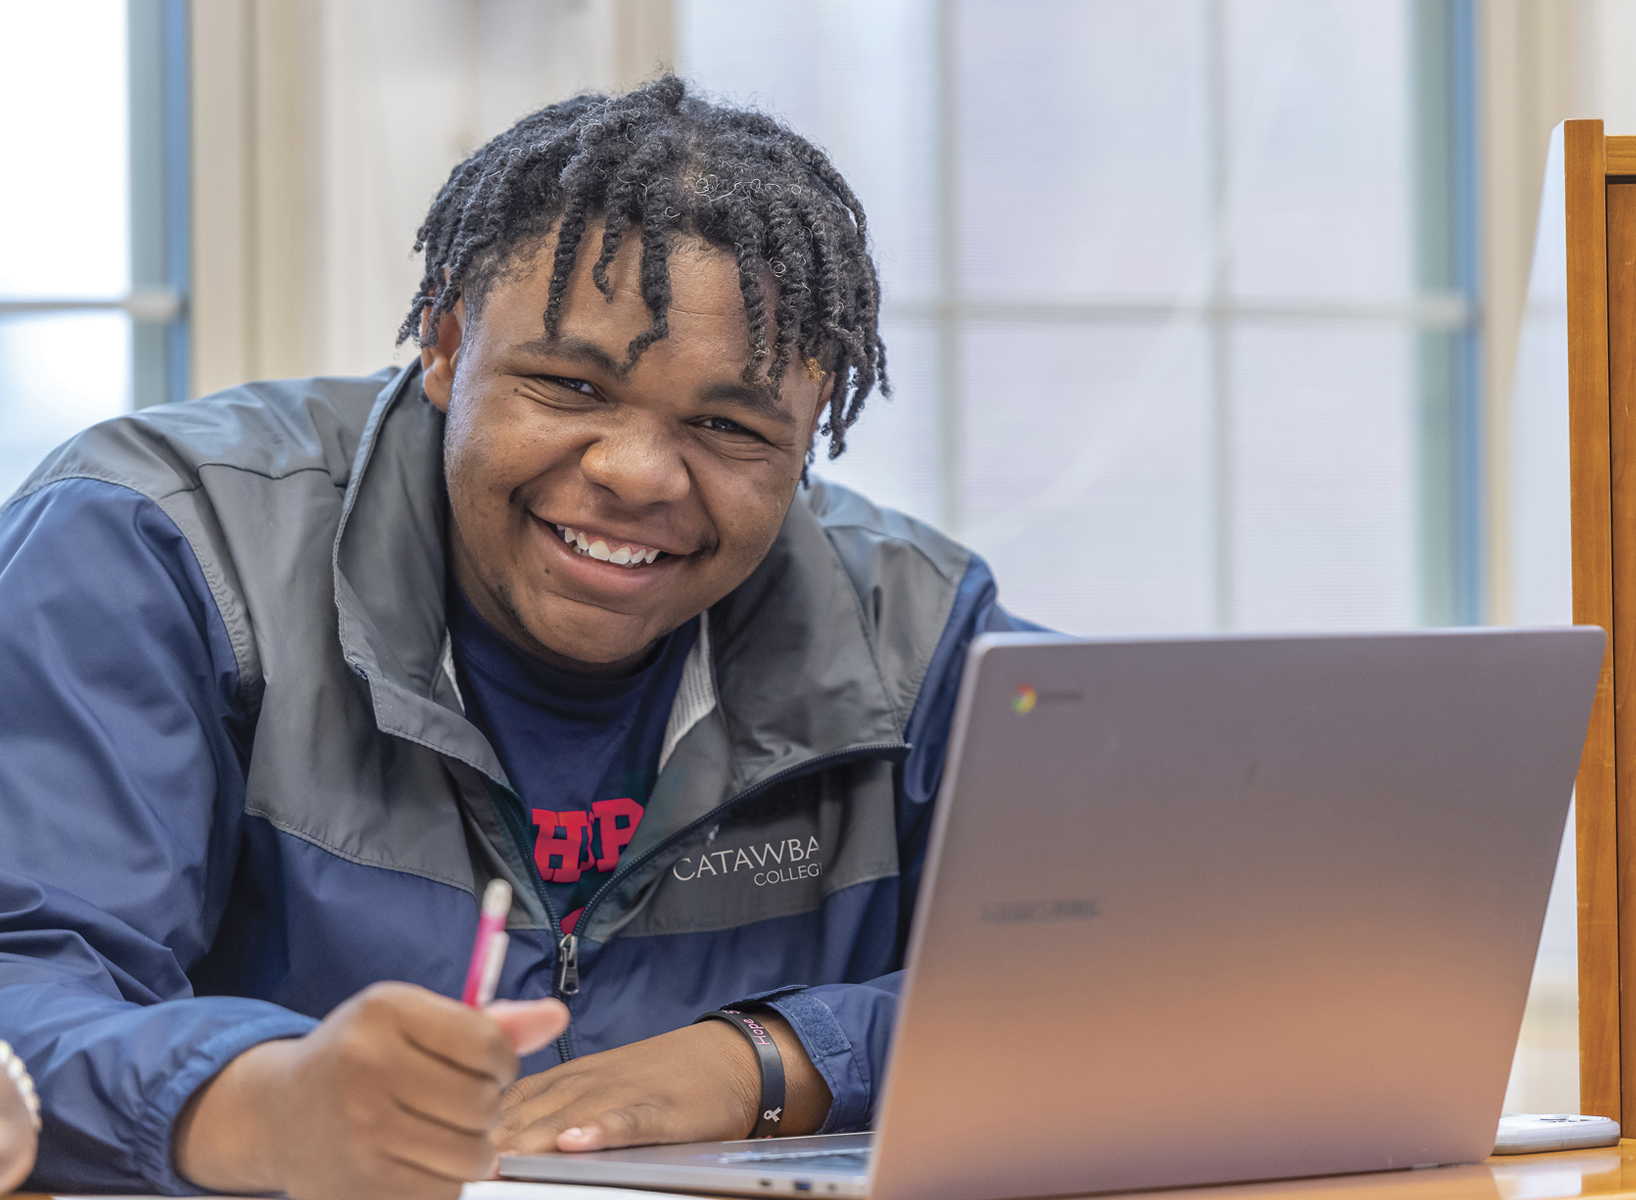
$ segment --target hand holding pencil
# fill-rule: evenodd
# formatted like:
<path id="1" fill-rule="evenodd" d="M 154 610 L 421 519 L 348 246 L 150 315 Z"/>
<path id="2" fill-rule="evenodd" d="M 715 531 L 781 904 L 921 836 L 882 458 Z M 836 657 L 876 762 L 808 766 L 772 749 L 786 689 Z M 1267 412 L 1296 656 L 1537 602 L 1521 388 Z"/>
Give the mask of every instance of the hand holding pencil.
<path id="1" fill-rule="evenodd" d="M 194 1184 L 221 1192 L 284 1192 L 295 1200 L 389 1197 L 393 1200 L 456 1200 L 463 1182 L 491 1177 L 496 1156 L 491 1134 L 499 1118 L 503 1091 L 517 1076 L 519 1058 L 543 1047 L 567 1028 L 568 1011 L 558 1000 L 489 1002 L 503 962 L 510 888 L 502 882 L 486 891 L 463 1003 L 411 984 L 374 984 L 338 1007 L 305 1037 L 261 1044 L 240 1055 L 193 1097 L 176 1126 L 173 1149 L 180 1172 Z"/>

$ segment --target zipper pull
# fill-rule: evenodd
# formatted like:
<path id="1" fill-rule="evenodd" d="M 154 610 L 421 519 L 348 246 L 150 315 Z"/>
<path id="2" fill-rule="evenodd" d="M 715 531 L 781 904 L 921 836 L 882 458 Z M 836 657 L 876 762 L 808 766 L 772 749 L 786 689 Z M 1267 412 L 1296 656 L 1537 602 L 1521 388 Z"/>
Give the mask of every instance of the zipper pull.
<path id="1" fill-rule="evenodd" d="M 571 933 L 562 937 L 558 945 L 558 953 L 559 959 L 557 973 L 556 991 L 559 996 L 573 996 L 579 991 L 579 979 L 577 959 L 578 938 Z"/>

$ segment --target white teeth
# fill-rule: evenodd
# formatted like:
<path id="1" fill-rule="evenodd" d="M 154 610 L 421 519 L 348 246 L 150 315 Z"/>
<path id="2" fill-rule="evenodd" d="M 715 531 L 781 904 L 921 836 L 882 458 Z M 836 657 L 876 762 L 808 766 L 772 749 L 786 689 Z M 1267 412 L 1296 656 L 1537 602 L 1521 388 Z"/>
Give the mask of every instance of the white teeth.
<path id="1" fill-rule="evenodd" d="M 565 526 L 555 526 L 565 543 L 576 548 L 578 552 L 598 560 L 624 566 L 637 566 L 653 563 L 662 552 L 655 548 L 640 548 L 622 543 L 611 551 L 606 541 L 601 539 L 591 540 L 584 532 Z"/>

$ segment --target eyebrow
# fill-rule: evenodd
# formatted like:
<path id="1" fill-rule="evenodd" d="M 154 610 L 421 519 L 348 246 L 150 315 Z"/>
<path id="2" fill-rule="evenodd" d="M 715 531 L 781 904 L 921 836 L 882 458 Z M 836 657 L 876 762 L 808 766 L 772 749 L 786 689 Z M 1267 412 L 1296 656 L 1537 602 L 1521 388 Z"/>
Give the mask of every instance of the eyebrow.
<path id="1" fill-rule="evenodd" d="M 604 347 L 586 339 L 572 336 L 556 338 L 543 336 L 514 346 L 518 351 L 582 362 L 616 378 L 622 378 L 629 373 L 630 364 L 616 360 Z M 705 402 L 722 403 L 749 410 L 784 425 L 793 426 L 795 419 L 782 405 L 770 387 L 746 384 L 740 381 L 720 380 L 706 385 L 698 392 L 698 399 Z"/>
<path id="2" fill-rule="evenodd" d="M 789 426 L 796 424 L 794 418 L 780 403 L 770 388 L 735 382 L 723 381 L 707 385 L 698 393 L 701 401 L 723 403 L 749 409 L 779 423 Z"/>
<path id="3" fill-rule="evenodd" d="M 514 349 L 524 353 L 564 358 L 589 364 L 613 376 L 622 377 L 628 370 L 628 366 L 617 360 L 597 343 L 579 337 L 553 338 L 546 335 L 516 345 Z"/>

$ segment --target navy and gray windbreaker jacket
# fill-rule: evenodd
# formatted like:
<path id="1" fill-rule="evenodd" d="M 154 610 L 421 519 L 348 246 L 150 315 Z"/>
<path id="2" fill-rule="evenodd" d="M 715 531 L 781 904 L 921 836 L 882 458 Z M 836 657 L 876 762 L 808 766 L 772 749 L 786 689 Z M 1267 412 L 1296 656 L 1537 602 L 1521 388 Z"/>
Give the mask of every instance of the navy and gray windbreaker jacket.
<path id="1" fill-rule="evenodd" d="M 442 422 L 412 369 L 370 377 L 262 383 L 101 423 L 52 454 L 0 512 L 0 1034 L 24 1056 L 43 1096 L 44 1124 L 34 1188 L 189 1192 L 170 1161 L 171 1126 L 190 1094 L 242 1050 L 267 1039 L 300 1035 L 344 999 L 376 980 L 405 980 L 458 996 L 484 883 L 502 875 L 516 888 L 501 997 L 563 996 L 574 1017 L 566 1037 L 523 1063 L 526 1072 L 667 1031 L 729 1002 L 766 997 L 791 1023 L 834 1094 L 826 1132 L 867 1126 L 883 1075 L 905 942 L 965 650 L 976 632 L 1022 626 L 1000 611 L 986 565 L 930 528 L 832 485 L 803 488 L 764 563 L 705 617 L 669 719 L 657 787 L 618 869 L 564 940 L 531 864 L 531 828 L 490 744 L 464 716 L 445 624 L 446 506 L 441 463 Z"/>

